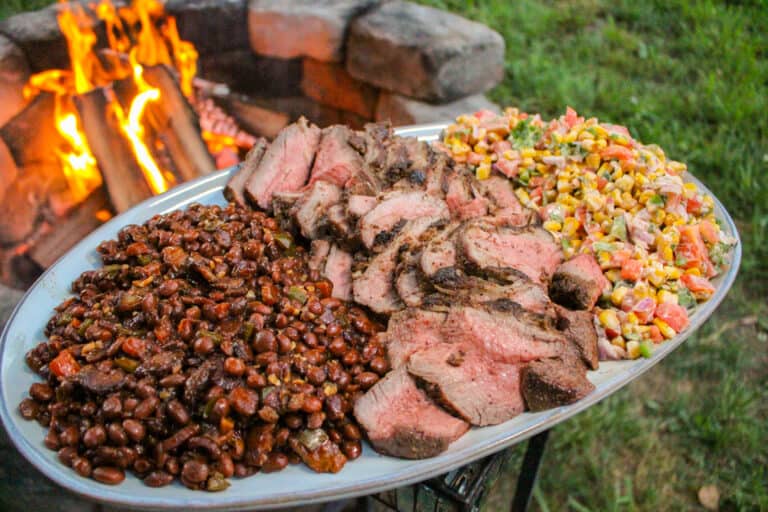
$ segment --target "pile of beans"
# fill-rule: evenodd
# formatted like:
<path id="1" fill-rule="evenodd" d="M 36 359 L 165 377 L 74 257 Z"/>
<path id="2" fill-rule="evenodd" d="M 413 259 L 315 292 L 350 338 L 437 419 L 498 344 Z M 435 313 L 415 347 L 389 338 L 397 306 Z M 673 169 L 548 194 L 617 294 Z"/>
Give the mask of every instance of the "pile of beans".
<path id="1" fill-rule="evenodd" d="M 186 210 L 155 217 L 143 225 L 123 228 L 117 239 L 104 242 L 98 248 L 105 266 L 98 270 L 85 272 L 73 284 L 74 296 L 60 305 L 45 329 L 48 340 L 27 353 L 27 364 L 46 381 L 33 384 L 19 407 L 22 416 L 49 428 L 44 445 L 57 452 L 60 460 L 81 475 L 108 484 L 119 484 L 130 470 L 150 486 L 165 486 L 178 477 L 187 488 L 220 491 L 229 486 L 226 478 L 281 470 L 289 464 L 303 462 L 317 472 L 336 472 L 361 454 L 361 432 L 352 415 L 353 401 L 389 370 L 386 357 L 374 334 L 382 328 L 362 311 L 331 296 L 332 284 L 307 268 L 307 252 L 265 214 L 235 207 L 193 205 Z"/>

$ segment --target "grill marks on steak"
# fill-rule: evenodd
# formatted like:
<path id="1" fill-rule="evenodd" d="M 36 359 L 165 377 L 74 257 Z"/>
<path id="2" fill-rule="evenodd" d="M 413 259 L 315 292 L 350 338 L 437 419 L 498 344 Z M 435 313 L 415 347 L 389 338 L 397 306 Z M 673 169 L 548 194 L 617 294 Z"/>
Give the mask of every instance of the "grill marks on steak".
<path id="1" fill-rule="evenodd" d="M 367 248 L 372 249 L 381 233 L 389 233 L 404 220 L 411 220 L 426 217 L 434 217 L 438 219 L 447 219 L 449 215 L 448 207 L 444 201 L 433 197 L 422 191 L 408 192 L 395 191 L 387 195 L 372 209 L 361 218 L 359 223 L 360 239 Z"/>
<path id="2" fill-rule="evenodd" d="M 365 269 L 357 275 L 353 276 L 353 289 L 354 301 L 367 306 L 377 313 L 390 314 L 403 308 L 402 303 L 394 285 L 394 274 L 397 264 L 398 255 L 401 250 L 407 250 L 408 245 L 417 243 L 420 235 L 426 231 L 430 226 L 442 219 L 434 217 L 422 217 L 407 222 L 386 248 L 372 258 Z"/>
<path id="3" fill-rule="evenodd" d="M 518 273 L 522 273 L 534 282 L 547 283 L 563 259 L 562 250 L 549 232 L 538 226 L 514 227 L 495 226 L 485 218 L 468 223 L 459 236 L 459 243 L 466 261 L 480 270 L 513 269 Z"/>
<path id="4" fill-rule="evenodd" d="M 586 373 L 583 366 L 579 367 L 579 363 L 566 359 L 548 359 L 532 362 L 523 368 L 521 386 L 526 405 L 530 411 L 539 411 L 576 402 L 594 390 L 594 386 L 586 377 Z"/>
<path id="5" fill-rule="evenodd" d="M 297 122 L 286 127 L 279 132 L 275 140 L 266 150 L 256 168 L 247 180 L 244 188 L 246 197 L 262 209 L 268 210 L 272 204 L 272 196 L 279 192 L 292 192 L 297 191 L 303 187 L 307 181 L 320 139 L 320 129 L 302 117 Z"/>
<path id="6" fill-rule="evenodd" d="M 405 368 L 399 368 L 392 371 L 355 402 L 354 409 L 355 417 L 367 432 L 369 440 L 379 452 L 403 458 L 416 459 L 435 456 L 445 450 L 449 444 L 464 434 L 469 427 L 467 423 L 449 414 L 432 402 L 416 384 Z"/>
<path id="7" fill-rule="evenodd" d="M 592 254 L 580 254 L 559 266 L 554 274 L 549 291 L 553 300 L 561 305 L 574 309 L 591 310 L 603 292 L 610 284 L 601 269 L 595 258 Z"/>

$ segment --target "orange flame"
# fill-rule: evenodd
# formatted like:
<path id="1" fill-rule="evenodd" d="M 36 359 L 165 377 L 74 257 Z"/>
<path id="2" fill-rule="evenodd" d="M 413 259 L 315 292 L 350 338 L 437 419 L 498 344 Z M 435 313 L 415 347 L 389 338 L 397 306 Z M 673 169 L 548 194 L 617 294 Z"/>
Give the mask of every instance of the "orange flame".
<path id="1" fill-rule="evenodd" d="M 192 44 L 181 40 L 174 17 L 165 17 L 163 4 L 157 0 L 134 0 L 130 6 L 117 8 L 107 0 L 89 5 L 96 17 L 104 22 L 107 36 L 109 57 L 113 57 L 109 66 L 105 66 L 94 49 L 97 39 L 90 16 L 79 3 L 62 1 L 63 6 L 58 16 L 58 23 L 67 41 L 71 65 L 68 70 L 49 70 L 33 75 L 24 90 L 25 96 L 30 98 L 42 91 L 54 93 L 56 102 L 56 127 L 66 144 L 56 150 L 73 196 L 79 202 L 102 183 L 96 160 L 91 152 L 71 100 L 72 95 L 87 93 L 97 87 L 108 86 L 111 82 L 131 76 L 137 88 L 137 93 L 125 110 L 115 99 L 110 105 L 120 125 L 120 130 L 129 142 L 146 180 L 154 194 L 164 192 L 173 181 L 173 175 L 159 167 L 145 139 L 146 129 L 143 123 L 145 110 L 150 103 L 161 101 L 159 89 L 151 87 L 143 78 L 143 66 L 162 64 L 173 66 L 179 74 L 181 90 L 190 99 L 193 93 L 192 82 L 197 70 L 197 52 Z"/>

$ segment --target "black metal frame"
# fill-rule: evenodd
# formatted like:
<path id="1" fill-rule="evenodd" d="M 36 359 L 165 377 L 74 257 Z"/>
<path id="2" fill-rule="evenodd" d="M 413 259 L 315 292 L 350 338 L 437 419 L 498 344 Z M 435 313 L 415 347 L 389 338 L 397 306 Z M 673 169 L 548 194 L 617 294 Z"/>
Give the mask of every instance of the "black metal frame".
<path id="1" fill-rule="evenodd" d="M 392 510 L 400 512 L 474 512 L 479 510 L 479 506 L 491 482 L 499 473 L 510 457 L 510 450 L 505 450 L 457 469 L 446 474 L 420 483 L 382 493 L 369 498 L 367 510 L 374 509 L 372 499 Z M 544 430 L 529 439 L 518 477 L 515 494 L 510 507 L 510 512 L 526 512 L 529 506 L 550 431 Z"/>

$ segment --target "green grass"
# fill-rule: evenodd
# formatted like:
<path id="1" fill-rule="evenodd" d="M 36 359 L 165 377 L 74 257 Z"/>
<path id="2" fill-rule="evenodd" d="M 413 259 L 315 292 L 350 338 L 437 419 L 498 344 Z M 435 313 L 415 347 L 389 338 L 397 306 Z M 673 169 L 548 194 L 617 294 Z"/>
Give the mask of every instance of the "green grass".
<path id="1" fill-rule="evenodd" d="M 768 259 L 768 3 L 759 0 L 723 3 L 675 1 L 577 0 L 539 2 L 530 0 L 421 0 L 490 25 L 504 36 L 507 46 L 505 79 L 490 95 L 496 102 L 553 117 L 570 105 L 582 114 L 626 125 L 639 140 L 660 144 L 670 157 L 682 161 L 717 194 L 737 220 L 743 241 L 744 257 L 740 277 L 729 296 L 709 323 L 659 366 L 621 392 L 554 429 L 534 498 L 534 509 L 545 511 L 643 511 L 700 509 L 695 492 L 704 485 L 715 484 L 721 493 L 721 510 L 768 510 L 768 346 L 768 274 L 765 264 Z M 506 509 L 523 448 L 517 447 L 512 465 L 491 491 L 485 509 Z M 0 17 L 46 4 L 46 0 L 2 0 Z"/>
<path id="2" fill-rule="evenodd" d="M 554 2 L 491 0 L 424 0 L 427 4 L 446 8 L 495 28 L 507 43 L 505 80 L 489 94 L 497 103 L 552 117 L 560 115 L 568 104 L 585 115 L 627 125 L 641 141 L 660 144 L 672 158 L 686 162 L 692 172 L 717 194 L 738 222 L 745 254 L 738 283 L 710 322 L 664 362 L 634 384 L 554 430 L 534 498 L 534 508 L 541 510 L 686 510 L 699 508 L 696 493 L 701 486 L 714 483 L 720 491 L 722 510 L 768 510 L 768 402 L 765 390 L 768 383 L 767 329 L 768 249 L 768 5 L 764 2 L 734 2 L 730 5 L 712 2 L 575 0 Z M 503 509 L 514 488 L 512 482 L 522 451 L 520 446 L 510 470 L 494 489 L 486 509 Z"/>

